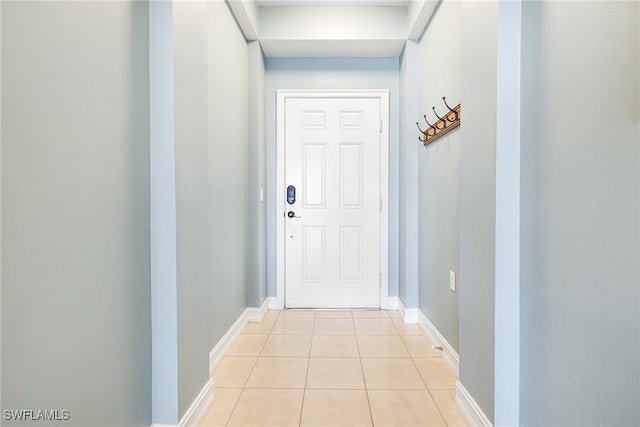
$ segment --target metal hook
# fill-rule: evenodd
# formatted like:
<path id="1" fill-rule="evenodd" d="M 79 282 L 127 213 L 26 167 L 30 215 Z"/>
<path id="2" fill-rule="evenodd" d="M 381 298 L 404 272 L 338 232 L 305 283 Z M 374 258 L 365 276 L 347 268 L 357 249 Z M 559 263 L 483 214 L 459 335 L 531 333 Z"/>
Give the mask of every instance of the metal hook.
<path id="1" fill-rule="evenodd" d="M 434 113 L 439 120 L 440 121 L 436 123 L 436 127 L 439 129 L 444 129 L 446 126 L 446 120 L 439 116 L 435 110 L 435 105 L 432 109 Z M 441 124 L 442 126 L 439 125 Z"/>
<path id="2" fill-rule="evenodd" d="M 458 118 L 458 112 L 454 110 L 448 105 L 446 101 L 446 97 L 443 96 L 442 98 L 445 105 L 450 111 L 450 112 L 454 114 L 454 119 L 449 121 L 456 121 Z"/>
<path id="3" fill-rule="evenodd" d="M 439 116 L 435 110 L 435 106 L 433 106 L 432 109 L 434 113 L 439 120 L 443 120 L 443 118 Z"/>
<path id="4" fill-rule="evenodd" d="M 422 130 L 419 125 L 419 122 L 416 122 L 416 126 L 417 126 L 420 132 L 424 134 L 426 132 Z"/>
<path id="5" fill-rule="evenodd" d="M 428 135 L 432 136 L 435 135 L 437 128 L 434 126 L 430 123 L 429 122 L 426 115 L 423 115 L 425 121 L 429 127 L 425 133 Z M 432 130 L 433 133 L 429 133 L 429 130 Z"/>

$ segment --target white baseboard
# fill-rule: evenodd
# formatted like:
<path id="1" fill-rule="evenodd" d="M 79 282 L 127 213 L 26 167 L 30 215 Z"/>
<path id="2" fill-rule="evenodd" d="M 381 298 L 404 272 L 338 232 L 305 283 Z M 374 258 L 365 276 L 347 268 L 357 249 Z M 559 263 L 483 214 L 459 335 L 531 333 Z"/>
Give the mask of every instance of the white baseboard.
<path id="1" fill-rule="evenodd" d="M 158 423 L 151 424 L 151 427 L 195 427 L 200 426 L 213 405 L 214 399 L 213 381 L 210 378 L 201 390 L 178 424 L 156 424 Z"/>
<path id="2" fill-rule="evenodd" d="M 394 296 L 390 296 L 385 300 L 387 301 L 381 300 L 381 306 L 380 308 L 384 310 L 397 310 L 398 308 L 399 298 Z"/>
<path id="3" fill-rule="evenodd" d="M 212 373 L 222 360 L 232 345 L 241 333 L 248 322 L 249 316 L 249 308 L 247 308 L 240 316 L 223 337 L 222 337 L 211 351 L 209 355 L 209 372 Z M 257 311 L 262 309 L 253 309 Z"/>
<path id="4" fill-rule="evenodd" d="M 277 297 L 267 297 L 268 307 L 268 309 L 272 310 L 276 310 L 283 309 L 284 307 L 284 302 L 279 300 Z"/>
<path id="5" fill-rule="evenodd" d="M 255 308 L 251 307 L 247 309 L 248 311 L 248 322 L 257 323 L 261 323 L 263 320 L 266 313 L 269 308 L 269 302 L 267 297 L 259 308 Z"/>
<path id="6" fill-rule="evenodd" d="M 398 304 L 397 309 L 400 314 L 404 320 L 404 323 L 414 323 L 414 324 L 418 322 L 418 315 L 419 309 L 415 308 L 406 308 L 402 300 L 398 298 Z"/>
<path id="7" fill-rule="evenodd" d="M 213 405 L 214 401 L 213 381 L 209 379 L 180 421 L 178 427 L 199 427 Z"/>
<path id="8" fill-rule="evenodd" d="M 458 380 L 456 383 L 456 392 L 455 403 L 458 410 L 470 426 L 475 426 L 492 427 L 492 423 L 462 384 Z"/>
<path id="9" fill-rule="evenodd" d="M 430 339 L 434 345 L 443 347 L 442 356 L 443 359 L 454 372 L 457 378 L 459 375 L 459 356 L 457 353 L 444 337 L 426 316 L 421 310 L 418 310 L 417 316 L 418 324 Z"/>

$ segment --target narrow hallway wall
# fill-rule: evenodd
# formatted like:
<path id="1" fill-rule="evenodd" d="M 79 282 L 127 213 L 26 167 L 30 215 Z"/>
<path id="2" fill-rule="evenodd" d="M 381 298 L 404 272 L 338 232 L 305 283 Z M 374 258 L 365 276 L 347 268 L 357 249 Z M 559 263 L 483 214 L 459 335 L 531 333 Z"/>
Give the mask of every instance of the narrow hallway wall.
<path id="1" fill-rule="evenodd" d="M 221 2 L 209 2 L 208 7 L 208 61 L 208 90 L 208 147 L 209 211 L 211 251 L 208 256 L 211 273 L 209 312 L 210 318 L 210 350 L 218 342 L 246 308 L 247 240 L 248 134 L 248 54 L 246 42 L 226 4 Z"/>
<path id="2" fill-rule="evenodd" d="M 69 426 L 105 425 L 149 426 L 151 422 L 151 347 L 149 215 L 149 25 L 146 2 L 1 2 L 2 15 L 2 409 L 56 409 L 69 411 Z M 26 425 L 3 419 L 3 425 Z"/>
<path id="3" fill-rule="evenodd" d="M 459 284 L 455 293 L 449 289 L 449 271 L 455 271 L 459 283 L 461 278 L 459 272 L 460 190 L 460 156 L 463 149 L 461 135 L 465 123 L 463 119 L 460 127 L 426 147 L 416 140 L 419 147 L 419 210 L 420 214 L 419 239 L 420 266 L 419 271 L 419 308 L 439 330 L 455 350 L 459 353 L 458 295 L 462 291 Z M 444 95 L 451 108 L 462 102 L 462 116 L 464 117 L 464 101 L 461 97 L 461 58 L 460 21 L 461 5 L 459 1 L 444 1 L 440 5 L 419 45 L 420 52 L 420 116 L 416 117 L 423 129 L 429 128 L 422 116 L 426 114 L 428 121 L 433 124 L 438 120 L 432 109 L 433 105 L 441 117 L 448 111 L 442 100 Z"/>
<path id="4" fill-rule="evenodd" d="M 211 228 L 208 193 L 208 169 L 207 46 L 207 4 L 203 2 L 178 2 L 173 3 L 175 118 L 176 245 L 177 305 L 178 419 L 182 417 L 208 380 L 209 367 L 207 355 L 211 348 L 209 341 L 210 326 L 206 320 L 210 315 L 208 301 L 215 275 L 212 277 L 209 265 L 211 249 L 217 243 L 210 239 Z"/>
<path id="5" fill-rule="evenodd" d="M 640 274 L 639 270 L 640 212 L 640 101 L 639 94 L 640 18 L 638 2 L 546 2 L 523 2 L 523 61 L 522 167 L 521 369 L 521 425 L 640 425 Z"/>
<path id="6" fill-rule="evenodd" d="M 494 418 L 494 381 L 495 327 L 494 323 L 495 303 L 495 230 L 496 204 L 496 162 L 497 50 L 497 18 L 498 6 L 496 2 L 461 2 L 461 94 L 462 104 L 460 136 L 461 140 L 460 169 L 459 292 L 459 311 L 460 381 L 492 423 Z"/>

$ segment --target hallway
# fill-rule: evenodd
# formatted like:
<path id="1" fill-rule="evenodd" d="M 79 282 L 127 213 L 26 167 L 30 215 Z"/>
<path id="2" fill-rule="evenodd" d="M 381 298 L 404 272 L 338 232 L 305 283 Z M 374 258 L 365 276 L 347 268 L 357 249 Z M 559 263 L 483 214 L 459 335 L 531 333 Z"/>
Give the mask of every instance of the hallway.
<path id="1" fill-rule="evenodd" d="M 42 1 L 0 0 L 0 268 L 0 393 L 4 427 L 23 427 L 41 412 L 71 414 L 64 426 L 189 427 L 204 425 L 300 425 L 313 421 L 332 426 L 339 420 L 371 425 L 461 425 L 490 426 L 640 426 L 640 1 L 293 0 Z M 366 187 L 374 194 L 366 206 L 378 211 L 378 243 L 369 245 L 356 222 L 342 227 L 344 247 L 330 243 L 327 224 L 311 224 L 300 233 L 309 253 L 320 254 L 305 279 L 329 279 L 315 272 L 338 270 L 332 255 L 373 252 L 357 257 L 361 272 L 366 264 L 379 290 L 379 304 L 322 304 L 305 302 L 297 307 L 374 307 L 389 311 L 269 311 L 292 307 L 288 263 L 286 223 L 304 225 L 286 195 L 289 185 L 298 189 L 297 200 L 319 211 L 338 204 L 357 216 L 364 211 Z M 341 107 L 341 128 L 374 130 L 374 136 L 341 138 L 340 157 L 330 156 L 324 136 L 305 137 L 301 155 L 287 154 L 287 97 L 349 98 L 364 93 L 386 95 L 389 107 L 356 120 L 360 107 Z M 460 126 L 424 146 L 424 129 L 433 131 L 451 104 L 460 104 Z M 313 104 L 306 108 L 309 130 L 327 129 L 327 118 Z M 315 188 L 305 174 L 287 173 L 284 162 L 295 158 L 315 171 Z M 364 162 L 366 145 L 379 148 L 379 161 Z M 343 186 L 322 171 L 330 168 L 352 184 Z M 441 357 L 430 346 L 443 346 Z"/>
<path id="2" fill-rule="evenodd" d="M 348 311 L 285 310 L 268 312 L 262 323 L 249 323 L 213 373 L 215 404 L 203 422 L 202 427 L 224 426 L 278 426 L 301 425 L 332 426 L 345 425 L 466 426 L 454 403 L 456 378 L 417 324 L 405 324 L 397 311 Z"/>

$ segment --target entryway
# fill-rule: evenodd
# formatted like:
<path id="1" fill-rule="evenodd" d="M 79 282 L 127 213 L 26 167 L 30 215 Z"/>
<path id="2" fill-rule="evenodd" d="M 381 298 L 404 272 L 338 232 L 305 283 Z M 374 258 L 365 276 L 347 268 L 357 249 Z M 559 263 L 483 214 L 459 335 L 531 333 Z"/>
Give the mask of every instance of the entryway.
<path id="1" fill-rule="evenodd" d="M 387 258 L 388 129 L 388 93 L 384 91 L 342 92 L 295 92 L 283 91 L 278 93 L 278 151 L 279 261 L 278 302 L 288 308 L 379 308 L 387 296 L 386 272 Z"/>

